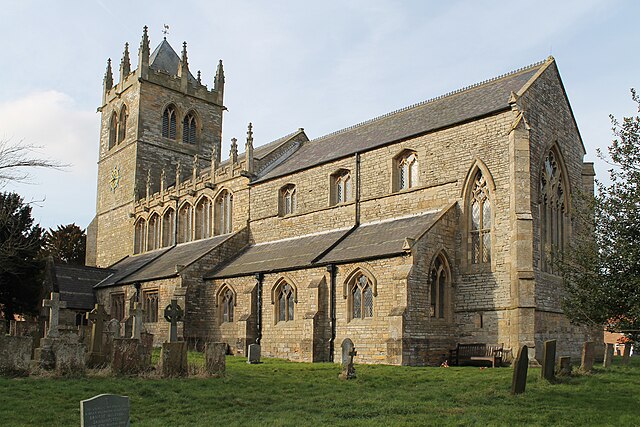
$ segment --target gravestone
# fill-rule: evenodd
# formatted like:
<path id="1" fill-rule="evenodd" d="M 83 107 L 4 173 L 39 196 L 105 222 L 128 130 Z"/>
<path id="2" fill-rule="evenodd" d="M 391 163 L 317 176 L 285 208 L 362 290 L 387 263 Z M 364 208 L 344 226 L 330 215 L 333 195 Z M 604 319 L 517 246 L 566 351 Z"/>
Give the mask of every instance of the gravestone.
<path id="1" fill-rule="evenodd" d="M 205 347 L 205 366 L 208 374 L 218 376 L 224 375 L 226 367 L 226 360 L 225 356 L 227 347 L 226 343 L 221 343 L 207 343 Z"/>
<path id="2" fill-rule="evenodd" d="M 111 369 L 113 374 L 118 375 L 133 375 L 143 371 L 147 367 L 146 360 L 141 342 L 140 340 L 128 338 L 117 338 L 113 340 L 113 345 L 111 357 Z"/>
<path id="3" fill-rule="evenodd" d="M 555 376 L 555 367 L 556 345 L 556 340 L 550 340 L 544 342 L 543 355 L 543 361 L 542 365 L 541 374 L 542 378 L 549 381 L 553 381 Z"/>
<path id="4" fill-rule="evenodd" d="M 164 313 L 164 317 L 166 321 L 170 322 L 169 337 L 169 341 L 167 342 L 173 343 L 178 341 L 177 336 L 177 322 L 182 321 L 184 314 L 183 310 L 178 304 L 176 299 L 172 299 L 170 304 L 165 307 Z"/>
<path id="5" fill-rule="evenodd" d="M 614 354 L 614 345 L 611 343 L 607 343 L 606 345 L 604 361 L 603 362 L 603 366 L 604 368 L 608 368 L 611 366 Z"/>
<path id="6" fill-rule="evenodd" d="M 354 365 L 353 360 L 357 353 L 354 346 L 353 342 L 347 337 L 342 343 L 342 370 L 338 378 L 347 380 L 356 378 L 356 374 Z"/>
<path id="7" fill-rule="evenodd" d="M 0 335 L 0 374 L 9 375 L 24 375 L 28 373 L 31 360 L 32 348 L 33 341 L 31 337 L 25 336 L 26 337 L 18 336 Z"/>
<path id="8" fill-rule="evenodd" d="M 187 353 L 187 342 L 182 341 L 180 342 L 167 342 L 163 343 L 161 353 L 161 361 L 162 375 L 165 377 L 186 376 L 188 374 Z"/>
<path id="9" fill-rule="evenodd" d="M 252 364 L 256 364 L 260 363 L 261 355 L 261 348 L 259 344 L 250 344 L 248 347 L 248 356 L 247 363 Z"/>
<path id="10" fill-rule="evenodd" d="M 51 292 L 50 299 L 43 300 L 43 307 L 49 307 L 49 316 L 48 327 L 46 336 L 53 338 L 59 336 L 59 317 L 60 315 L 59 310 L 62 308 L 66 308 L 67 305 L 65 301 L 60 301 L 59 297 L 59 293 Z"/>
<path id="11" fill-rule="evenodd" d="M 624 346 L 623 354 L 622 359 L 622 363 L 623 365 L 627 365 L 629 364 L 631 349 L 631 344 L 629 343 L 625 343 Z"/>
<path id="12" fill-rule="evenodd" d="M 87 319 L 92 323 L 91 333 L 90 352 L 88 356 L 88 362 L 90 367 L 97 367 L 103 365 L 105 362 L 105 354 L 103 350 L 103 342 L 104 322 L 108 319 L 108 315 L 105 312 L 101 304 L 95 304 L 94 309 L 86 315 Z"/>
<path id="13" fill-rule="evenodd" d="M 128 397 L 109 394 L 101 394 L 89 399 L 80 401 L 80 407 L 81 427 L 128 427 L 130 424 L 130 405 Z"/>
<path id="14" fill-rule="evenodd" d="M 585 372 L 589 372 L 592 370 L 595 359 L 595 342 L 585 342 L 583 346 L 582 358 L 581 361 L 581 370 Z"/>
<path id="15" fill-rule="evenodd" d="M 107 324 L 107 329 L 108 333 L 113 339 L 122 337 L 121 332 L 121 325 L 120 321 L 114 318 L 112 318 Z"/>
<path id="16" fill-rule="evenodd" d="M 133 318 L 132 333 L 131 338 L 136 339 L 141 339 L 141 334 L 143 327 L 143 312 L 142 303 L 136 302 L 135 301 L 133 311 Z"/>
<path id="17" fill-rule="evenodd" d="M 528 348 L 525 344 L 521 349 L 518 355 L 514 364 L 514 371 L 512 381 L 512 386 L 511 393 L 515 395 L 516 394 L 521 394 L 525 392 L 528 369 L 529 360 L 528 353 Z"/>
<path id="18" fill-rule="evenodd" d="M 571 357 L 567 356 L 563 356 L 559 358 L 558 369 L 558 375 L 561 376 L 570 376 L 572 372 L 572 370 Z"/>
<path id="19" fill-rule="evenodd" d="M 144 364 L 145 368 L 151 367 L 153 348 L 153 343 L 154 335 L 150 333 L 146 332 L 142 332 L 141 335 L 142 354 L 144 359 Z"/>

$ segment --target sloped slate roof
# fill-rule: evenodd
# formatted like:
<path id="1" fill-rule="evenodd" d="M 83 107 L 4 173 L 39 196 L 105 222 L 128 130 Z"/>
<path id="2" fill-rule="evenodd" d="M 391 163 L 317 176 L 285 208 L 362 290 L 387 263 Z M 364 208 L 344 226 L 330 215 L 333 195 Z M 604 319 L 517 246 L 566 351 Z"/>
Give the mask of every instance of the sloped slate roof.
<path id="1" fill-rule="evenodd" d="M 176 275 L 178 266 L 188 266 L 205 255 L 232 236 L 230 233 L 226 235 L 216 236 L 212 238 L 199 240 L 192 242 L 180 244 L 168 251 L 162 256 L 155 259 L 134 273 L 121 280 L 119 283 L 131 283 L 139 281 L 145 281 L 169 277 Z"/>
<path id="2" fill-rule="evenodd" d="M 254 245 L 250 247 L 228 264 L 205 275 L 205 278 L 212 278 L 238 276 L 262 272 L 280 271 L 311 266 L 314 259 L 321 255 L 347 233 L 350 229 L 339 229 L 324 233 L 320 233 Z"/>
<path id="3" fill-rule="evenodd" d="M 306 142 L 284 162 L 256 181 L 262 181 L 288 174 L 330 161 L 378 147 L 393 142 L 491 114 L 509 108 L 509 98 L 512 91 L 516 92 L 521 88 L 544 66 L 546 62 L 540 62 L 497 78 L 382 116 L 352 127 Z"/>
<path id="4" fill-rule="evenodd" d="M 114 272 L 112 270 L 78 265 L 68 265 L 60 264 L 54 266 L 55 281 L 54 290 L 60 293 L 60 298 L 67 303 L 67 308 L 71 309 L 86 310 L 90 310 L 94 307 L 95 301 L 95 297 L 93 291 L 93 287 L 108 276 Z"/>
<path id="5" fill-rule="evenodd" d="M 159 44 L 150 56 L 149 65 L 150 68 L 156 71 L 163 71 L 173 76 L 177 76 L 180 62 L 180 58 L 170 45 L 165 39 Z M 188 74 L 188 81 L 193 84 L 197 83 L 197 81 L 190 71 Z"/>
<path id="6" fill-rule="evenodd" d="M 367 259 L 403 253 L 404 238 L 417 239 L 438 220 L 442 210 L 437 210 L 419 215 L 398 219 L 363 224 L 352 232 L 328 253 L 316 262 L 321 263 L 333 263 Z"/>
<path id="7" fill-rule="evenodd" d="M 95 288 L 99 288 L 111 286 L 118 284 L 119 282 L 140 269 L 171 249 L 172 248 L 164 248 L 137 255 L 129 256 L 116 263 L 109 268 L 115 271 L 115 273 L 96 285 Z"/>

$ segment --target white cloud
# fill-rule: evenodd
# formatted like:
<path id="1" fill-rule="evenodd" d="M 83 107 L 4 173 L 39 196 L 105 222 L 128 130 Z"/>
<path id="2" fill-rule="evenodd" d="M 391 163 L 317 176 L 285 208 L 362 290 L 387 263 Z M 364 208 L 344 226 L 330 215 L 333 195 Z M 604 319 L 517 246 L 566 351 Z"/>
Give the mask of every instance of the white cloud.
<path id="1" fill-rule="evenodd" d="M 30 171 L 31 178 L 30 183 L 24 184 L 9 183 L 2 191 L 16 191 L 28 201 L 45 200 L 34 205 L 34 215 L 37 221 L 46 227 L 75 222 L 84 227 L 88 224 L 95 212 L 95 186 L 99 116 L 93 112 L 80 110 L 76 107 L 73 99 L 63 93 L 51 90 L 47 91 L 30 93 L 21 98 L 0 103 L 0 138 L 42 147 L 36 155 L 70 165 L 62 171 L 50 170 L 36 170 Z"/>

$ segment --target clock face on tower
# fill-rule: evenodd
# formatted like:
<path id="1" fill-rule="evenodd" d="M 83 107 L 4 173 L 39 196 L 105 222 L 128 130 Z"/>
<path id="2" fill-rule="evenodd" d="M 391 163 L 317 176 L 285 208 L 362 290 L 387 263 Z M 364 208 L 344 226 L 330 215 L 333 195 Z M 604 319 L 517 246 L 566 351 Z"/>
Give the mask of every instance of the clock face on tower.
<path id="1" fill-rule="evenodd" d="M 115 192 L 119 185 L 121 177 L 120 173 L 120 169 L 119 166 L 114 166 L 114 167 L 111 172 L 109 184 L 112 192 Z"/>

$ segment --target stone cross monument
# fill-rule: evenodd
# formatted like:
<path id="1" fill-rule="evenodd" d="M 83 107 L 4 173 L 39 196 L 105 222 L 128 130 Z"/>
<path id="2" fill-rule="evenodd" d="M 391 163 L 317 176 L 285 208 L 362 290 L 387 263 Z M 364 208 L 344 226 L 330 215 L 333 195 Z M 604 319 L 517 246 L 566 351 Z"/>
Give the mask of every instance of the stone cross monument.
<path id="1" fill-rule="evenodd" d="M 167 305 L 164 311 L 164 316 L 165 320 L 171 323 L 169 333 L 169 342 L 177 342 L 177 322 L 182 321 L 184 313 L 182 309 L 178 304 L 176 299 L 172 299 L 170 305 Z"/>
<path id="2" fill-rule="evenodd" d="M 60 301 L 59 297 L 59 293 L 52 292 L 50 298 L 43 300 L 43 307 L 49 307 L 49 323 L 48 327 L 47 336 L 53 338 L 59 336 L 58 328 L 59 324 L 59 310 L 66 308 L 67 305 L 65 301 Z"/>
<path id="3" fill-rule="evenodd" d="M 143 314 L 142 303 L 138 302 L 134 303 L 133 315 L 132 338 L 135 339 L 141 339 L 141 335 L 143 324 Z"/>

